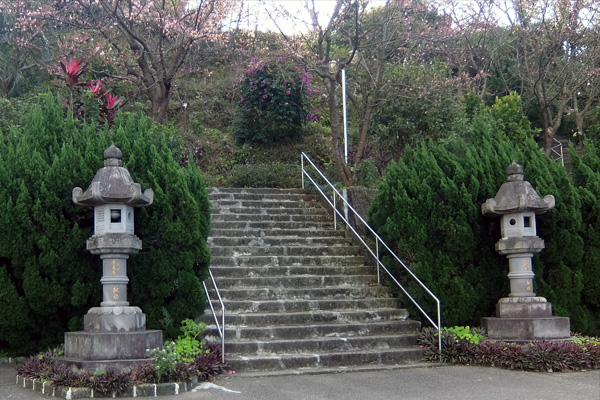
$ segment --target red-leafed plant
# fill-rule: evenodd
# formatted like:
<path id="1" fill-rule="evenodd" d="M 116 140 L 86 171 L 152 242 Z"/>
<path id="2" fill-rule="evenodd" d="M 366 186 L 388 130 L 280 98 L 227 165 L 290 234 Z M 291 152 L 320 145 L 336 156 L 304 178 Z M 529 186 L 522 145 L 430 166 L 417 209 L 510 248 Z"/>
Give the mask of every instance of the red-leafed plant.
<path id="1" fill-rule="evenodd" d="M 68 57 L 60 60 L 60 64 L 63 71 L 67 79 L 67 85 L 71 88 L 78 84 L 79 77 L 84 73 L 88 63 L 77 59 L 72 57 Z"/>

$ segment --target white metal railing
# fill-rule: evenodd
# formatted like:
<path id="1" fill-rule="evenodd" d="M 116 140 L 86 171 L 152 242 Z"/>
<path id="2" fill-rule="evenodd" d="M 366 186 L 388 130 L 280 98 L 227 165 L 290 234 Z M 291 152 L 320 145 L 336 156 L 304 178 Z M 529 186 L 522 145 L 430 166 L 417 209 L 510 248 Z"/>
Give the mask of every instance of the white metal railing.
<path id="1" fill-rule="evenodd" d="M 551 148 L 551 152 L 555 157 L 556 162 L 560 161 L 562 166 L 564 167 L 564 159 L 563 146 L 561 142 L 557 139 L 553 137 L 553 141 L 554 145 Z"/>
<path id="2" fill-rule="evenodd" d="M 302 181 L 302 188 L 305 189 L 305 177 L 311 182 L 333 209 L 334 223 L 335 230 L 337 227 L 338 216 L 354 234 L 357 240 L 361 242 L 374 258 L 377 262 L 377 274 L 378 284 L 381 284 L 380 279 L 380 267 L 384 270 L 391 279 L 403 292 L 412 302 L 426 319 L 438 330 L 438 347 L 441 359 L 442 342 L 441 327 L 441 305 L 440 301 L 386 244 L 380 237 L 348 202 L 343 196 L 312 161 L 304 151 L 301 155 Z M 380 248 L 386 249 L 405 270 L 426 292 L 435 302 L 437 306 L 437 323 L 430 317 L 381 261 L 379 255 Z M 343 201 L 345 208 L 354 214 L 375 239 L 375 250 L 371 247 L 349 222 L 349 218 L 337 209 L 337 199 Z M 327 184 L 333 193 L 333 199 L 330 199 L 323 191 L 320 186 L 307 171 L 305 167 L 305 159 Z"/>
<path id="3" fill-rule="evenodd" d="M 222 362 L 225 363 L 225 306 L 220 294 L 212 273 L 209 268 L 210 279 L 215 290 L 218 300 L 220 304 L 222 313 L 221 316 L 222 320 L 220 325 L 208 291 L 205 281 L 202 282 L 213 317 L 220 337 L 221 337 L 221 342 Z"/>

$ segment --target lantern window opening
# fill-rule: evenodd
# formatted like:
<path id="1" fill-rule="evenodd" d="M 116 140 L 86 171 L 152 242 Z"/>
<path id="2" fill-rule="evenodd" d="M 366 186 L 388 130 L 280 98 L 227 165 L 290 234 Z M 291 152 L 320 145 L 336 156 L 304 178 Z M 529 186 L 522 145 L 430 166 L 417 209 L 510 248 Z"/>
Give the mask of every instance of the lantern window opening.
<path id="1" fill-rule="evenodd" d="M 110 213 L 111 223 L 121 223 L 121 209 L 110 209 Z"/>

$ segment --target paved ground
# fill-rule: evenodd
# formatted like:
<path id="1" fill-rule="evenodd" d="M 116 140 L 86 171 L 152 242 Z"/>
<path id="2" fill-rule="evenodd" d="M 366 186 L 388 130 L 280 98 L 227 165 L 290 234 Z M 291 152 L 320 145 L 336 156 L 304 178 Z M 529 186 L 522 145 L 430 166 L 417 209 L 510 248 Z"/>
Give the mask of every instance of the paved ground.
<path id="1" fill-rule="evenodd" d="M 419 368 L 372 372 L 361 372 L 321 375 L 304 375 L 260 378 L 239 376 L 232 376 L 219 379 L 212 384 L 218 386 L 205 389 L 196 388 L 194 392 L 190 392 L 175 396 L 160 397 L 161 400 L 197 400 L 201 399 L 222 400 L 243 400 L 247 399 L 268 400 L 350 400 L 354 399 L 367 400 L 441 399 L 480 400 L 600 400 L 600 370 L 572 373 L 537 373 L 521 372 L 490 368 L 453 366 L 434 368 Z M 39 400 L 47 397 L 18 387 L 14 383 L 14 367 L 4 364 L 0 368 L 0 400 Z"/>

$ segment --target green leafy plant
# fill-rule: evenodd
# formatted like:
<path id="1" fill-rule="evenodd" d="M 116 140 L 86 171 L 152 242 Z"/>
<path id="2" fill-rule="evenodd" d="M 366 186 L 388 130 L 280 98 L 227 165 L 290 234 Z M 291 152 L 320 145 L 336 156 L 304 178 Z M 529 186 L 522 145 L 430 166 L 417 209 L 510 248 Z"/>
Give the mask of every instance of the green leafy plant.
<path id="1" fill-rule="evenodd" d="M 175 347 L 174 351 L 178 362 L 188 363 L 193 362 L 196 356 L 206 351 L 204 347 L 205 343 L 198 340 L 198 336 L 202 334 L 206 329 L 206 325 L 203 323 L 196 323 L 191 319 L 182 320 L 181 331 L 183 332 L 183 336 L 179 336 L 175 342 Z"/>
<path id="2" fill-rule="evenodd" d="M 485 338 L 484 331 L 480 328 L 471 328 L 468 326 L 456 326 L 448 328 L 443 328 L 444 331 L 451 333 L 455 335 L 457 339 L 455 340 L 465 340 L 472 344 L 478 344 L 481 340 Z"/>

